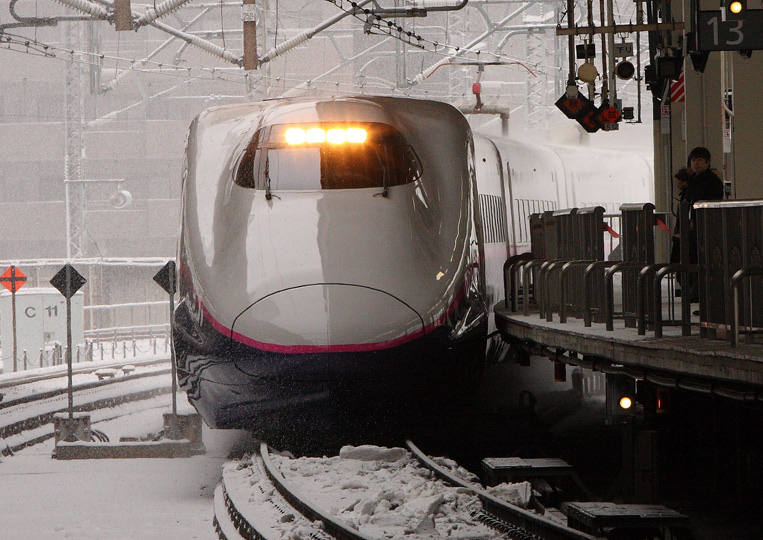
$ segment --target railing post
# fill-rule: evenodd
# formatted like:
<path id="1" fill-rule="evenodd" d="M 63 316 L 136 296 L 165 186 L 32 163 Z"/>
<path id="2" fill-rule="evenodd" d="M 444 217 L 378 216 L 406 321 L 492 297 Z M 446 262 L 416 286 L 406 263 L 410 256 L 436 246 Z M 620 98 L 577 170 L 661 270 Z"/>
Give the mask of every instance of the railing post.
<path id="1" fill-rule="evenodd" d="M 651 266 L 646 266 L 640 272 L 637 281 L 637 319 L 638 335 L 646 335 L 646 298 L 645 300 L 646 289 L 645 285 L 646 277 L 651 270 Z"/>
<path id="2" fill-rule="evenodd" d="M 736 272 L 732 278 L 733 300 L 733 315 L 731 332 L 732 342 L 732 347 L 737 348 L 739 345 L 739 289 L 741 281 L 741 277 L 742 269 L 741 271 Z M 737 279 L 738 275 L 740 279 Z"/>

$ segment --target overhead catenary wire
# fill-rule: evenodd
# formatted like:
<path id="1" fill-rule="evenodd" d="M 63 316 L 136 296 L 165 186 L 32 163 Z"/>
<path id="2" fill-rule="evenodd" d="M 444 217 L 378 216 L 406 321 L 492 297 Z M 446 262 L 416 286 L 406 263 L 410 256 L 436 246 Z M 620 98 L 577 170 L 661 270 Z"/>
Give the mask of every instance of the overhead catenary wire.
<path id="1" fill-rule="evenodd" d="M 514 11 L 491 28 L 487 30 L 470 42 L 463 48 L 456 47 L 454 52 L 451 56 L 436 63 L 415 76 L 411 82 L 412 86 L 422 82 L 441 65 L 452 61 L 452 59 L 460 56 L 470 51 L 471 47 L 475 46 L 500 29 L 502 29 L 506 23 L 528 9 L 532 4 L 528 3 Z"/>
<path id="2" fill-rule="evenodd" d="M 344 11 L 324 21 L 311 29 L 305 30 L 267 51 L 259 60 L 260 64 L 268 62 L 277 57 L 307 41 L 318 33 L 335 24 L 348 16 L 353 15 L 355 10 L 373 1 L 374 0 L 362 0 L 354 4 L 353 11 Z"/>
<path id="3" fill-rule="evenodd" d="M 174 36 L 211 54 L 219 57 L 229 62 L 240 66 L 243 65 L 243 59 L 215 44 L 201 38 L 174 28 L 158 20 L 153 20 L 146 23 L 162 31 Z M 166 6 L 165 10 L 172 8 L 171 11 L 179 7 L 187 0 L 168 0 L 162 4 L 173 4 Z M 56 0 L 65 3 L 79 3 L 92 4 L 86 0 Z M 112 0 L 99 0 L 100 3 L 113 9 L 114 5 Z M 139 17 L 133 9 L 133 17 Z M 95 6 L 101 9 L 106 13 L 108 12 L 99 6 Z M 180 5 L 172 7 L 179 2 Z M 161 5 L 155 10 L 158 11 Z"/>
<path id="4" fill-rule="evenodd" d="M 85 65 L 116 68 L 116 65 L 108 66 L 103 61 L 122 62 L 131 63 L 130 70 L 136 72 L 184 79 L 193 77 L 197 80 L 213 80 L 243 85 L 250 75 L 233 66 L 228 67 L 180 66 L 151 60 L 131 58 L 87 51 L 78 51 L 44 43 L 6 32 L 0 38 L 0 45 L 6 45 L 0 49 L 45 58 L 67 61 L 72 61 Z M 312 91 L 331 95 L 337 93 L 337 86 L 350 92 L 365 91 L 365 90 L 433 98 L 446 99 L 453 97 L 450 93 L 434 91 L 426 88 L 416 91 L 412 88 L 398 89 L 392 84 L 371 84 L 368 77 L 363 84 L 334 81 L 322 81 L 315 79 L 258 74 L 258 76 L 273 83 L 303 85 Z M 506 68 L 525 71 L 526 67 L 510 65 Z M 316 86 L 319 84 L 331 86 L 331 90 Z M 465 92 L 455 97 L 466 97 Z"/>
<path id="5" fill-rule="evenodd" d="M 144 67 L 151 59 L 173 42 L 177 37 L 172 36 L 163 43 L 143 59 L 139 60 L 137 63 L 133 62 L 130 68 L 120 73 L 105 86 L 104 90 L 107 91 L 112 90 L 121 84 L 131 79 L 135 76 L 136 72 L 135 66 Z M 187 30 L 207 13 L 212 9 L 207 7 L 198 14 L 189 22 L 183 27 L 183 30 Z"/>

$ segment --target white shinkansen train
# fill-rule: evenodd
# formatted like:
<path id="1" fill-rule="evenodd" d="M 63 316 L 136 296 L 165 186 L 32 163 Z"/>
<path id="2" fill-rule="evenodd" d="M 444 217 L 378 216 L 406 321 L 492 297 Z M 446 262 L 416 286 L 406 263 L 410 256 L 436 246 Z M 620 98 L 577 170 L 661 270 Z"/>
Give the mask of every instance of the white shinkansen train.
<path id="1" fill-rule="evenodd" d="M 528 218 L 531 212 L 596 204 L 615 211 L 620 203 L 651 200 L 652 172 L 646 160 L 621 152 L 543 147 L 475 135 L 464 117 L 451 105 L 427 100 L 363 96 L 277 100 L 213 108 L 200 114 L 190 126 L 182 191 L 182 229 L 178 256 L 180 301 L 172 325 L 181 385 L 208 425 L 219 428 L 261 427 L 329 411 L 341 418 L 345 399 L 393 406 L 472 392 L 484 371 L 487 338 L 493 327 L 491 309 L 503 294 L 502 267 L 508 255 L 529 250 Z"/>

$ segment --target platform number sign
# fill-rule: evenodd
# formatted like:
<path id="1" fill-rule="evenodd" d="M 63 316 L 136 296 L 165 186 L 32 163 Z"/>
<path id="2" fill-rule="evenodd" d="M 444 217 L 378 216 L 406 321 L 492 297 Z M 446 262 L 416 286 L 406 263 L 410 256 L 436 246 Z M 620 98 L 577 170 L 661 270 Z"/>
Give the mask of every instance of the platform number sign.
<path id="1" fill-rule="evenodd" d="M 763 49 L 763 9 L 750 9 L 745 11 L 743 16 L 733 19 L 723 18 L 720 10 L 699 11 L 697 25 L 697 47 L 699 51 L 757 50 Z"/>

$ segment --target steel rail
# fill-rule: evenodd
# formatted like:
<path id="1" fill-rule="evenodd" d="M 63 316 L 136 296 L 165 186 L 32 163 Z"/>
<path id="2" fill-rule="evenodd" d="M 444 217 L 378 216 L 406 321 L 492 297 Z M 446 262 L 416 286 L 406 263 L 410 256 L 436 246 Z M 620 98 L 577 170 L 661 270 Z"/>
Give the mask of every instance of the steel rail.
<path id="1" fill-rule="evenodd" d="M 483 489 L 458 477 L 437 464 L 425 454 L 411 441 L 407 440 L 406 445 L 420 463 L 431 470 L 436 476 L 449 483 L 472 491 L 481 501 L 485 512 L 489 515 L 502 521 L 517 529 L 508 529 L 506 533 L 510 538 L 539 538 L 545 540 L 602 540 L 600 538 L 560 524 L 499 499 L 489 493 Z"/>
<path id="2" fill-rule="evenodd" d="M 137 373 L 116 378 L 78 384 L 73 386 L 74 391 L 82 391 L 127 381 L 156 376 L 169 374 L 171 370 L 168 368 L 146 373 Z M 64 394 L 68 391 L 67 387 L 63 387 L 31 395 L 0 402 L 0 410 L 10 407 L 43 400 L 59 395 Z M 62 378 L 62 374 L 59 374 L 53 377 L 48 378 Z M 26 381 L 17 383 L 17 385 L 26 384 Z M 77 374 L 88 373 L 88 371 L 82 371 Z M 104 369 L 103 366 L 97 369 Z M 97 371 L 94 368 L 91 372 Z M 34 379 L 37 380 L 45 380 L 43 379 Z"/>
<path id="3" fill-rule="evenodd" d="M 75 412 L 88 412 L 116 407 L 125 403 L 148 400 L 163 394 L 169 393 L 171 389 L 168 382 L 167 386 L 159 386 L 154 388 L 132 391 L 116 396 L 104 397 L 81 403 L 73 408 Z M 64 406 L 57 406 L 49 410 L 22 418 L 0 427 L 0 439 L 21 435 L 52 423 L 55 414 L 69 410 Z M 23 437 L 23 440 L 12 445 L 8 444 L 2 449 L 2 453 L 14 452 L 29 446 L 37 444 L 54 437 L 52 426 L 50 432 Z M 10 406 L 24 406 L 36 403 L 42 403 L 66 393 L 67 389 L 44 393 L 52 395 L 43 395 L 33 396 L 37 399 L 20 399 L 9 403 Z M 110 384 L 118 384 L 135 380 L 135 376 L 117 378 L 115 381 L 104 381 L 77 386 L 80 398 L 83 392 L 91 392 Z M 167 370 L 143 375 L 146 376 L 166 376 Z"/>
<path id="4" fill-rule="evenodd" d="M 285 479 L 271 459 L 267 443 L 262 442 L 260 446 L 260 456 L 266 472 L 280 494 L 303 515 L 312 520 L 319 520 L 323 523 L 325 531 L 339 540 L 372 540 L 371 538 L 353 529 L 336 519 L 318 505 L 300 494 L 289 481 Z"/>
<path id="5" fill-rule="evenodd" d="M 220 540 L 278 540 L 282 539 L 282 534 L 273 528 L 260 513 L 242 512 L 236 504 L 240 495 L 231 492 L 226 485 L 226 473 L 224 469 L 221 482 L 216 489 L 214 499 L 214 517 L 213 524 Z M 252 468 L 258 472 L 258 484 L 263 493 L 272 493 L 267 498 L 267 502 L 271 504 L 277 512 L 284 516 L 289 516 L 289 521 L 304 520 L 305 526 L 310 526 L 310 520 L 284 500 L 277 488 L 268 475 L 261 455 L 253 455 L 252 460 Z M 326 531 L 311 527 L 309 539 L 314 540 L 330 540 L 334 539 Z M 242 503 L 242 507 L 250 501 L 248 496 Z"/>

